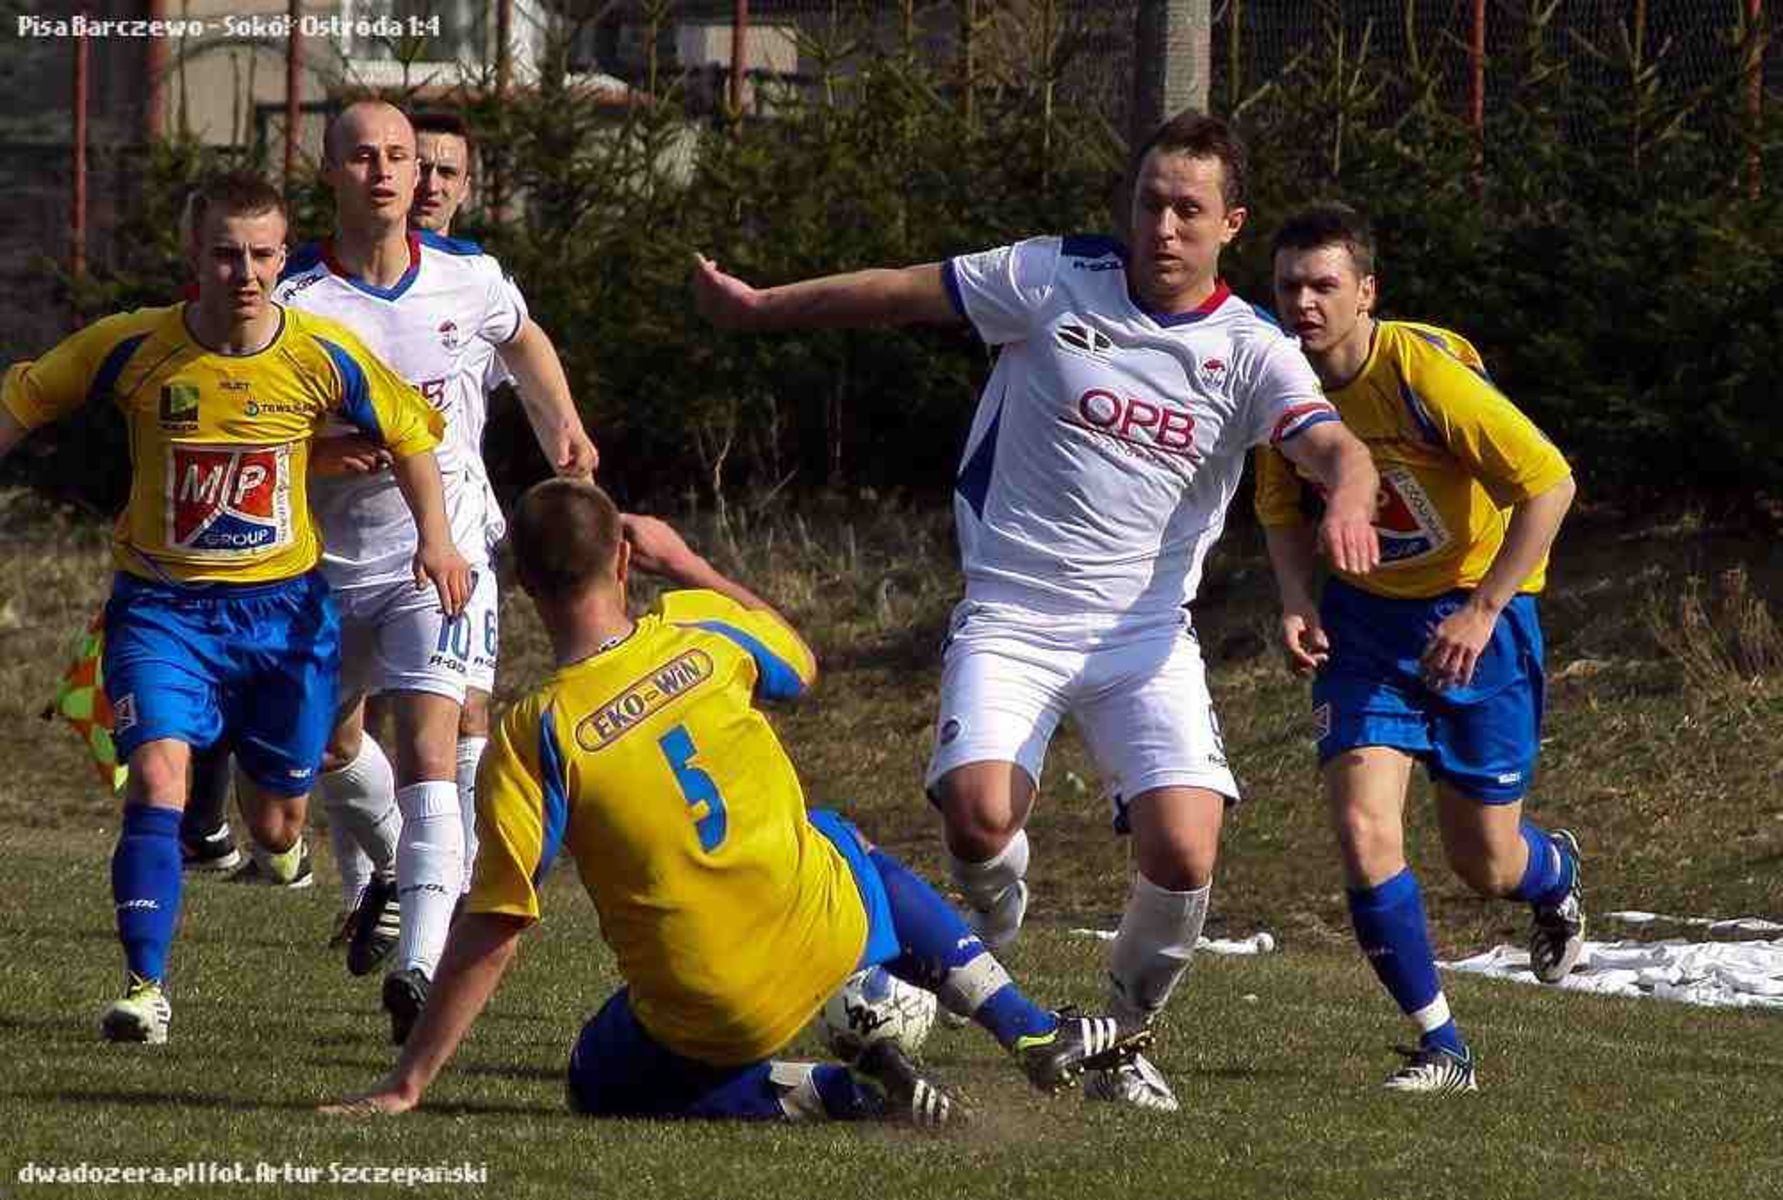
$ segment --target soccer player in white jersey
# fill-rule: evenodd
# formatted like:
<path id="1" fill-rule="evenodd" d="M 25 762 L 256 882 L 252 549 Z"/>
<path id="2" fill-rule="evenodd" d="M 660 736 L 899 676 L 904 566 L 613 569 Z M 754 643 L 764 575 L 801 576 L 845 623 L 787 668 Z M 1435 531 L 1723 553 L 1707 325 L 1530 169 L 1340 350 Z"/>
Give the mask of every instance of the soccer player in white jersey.
<path id="1" fill-rule="evenodd" d="M 394 890 L 402 916 L 395 968 L 384 980 L 382 997 L 397 1041 L 403 1040 L 423 1004 L 462 882 L 464 842 L 455 764 L 458 723 L 473 646 L 482 635 L 463 615 L 452 620 L 401 583 L 391 565 L 414 541 L 413 523 L 391 506 L 391 480 L 375 458 L 336 455 L 349 470 L 316 486 L 313 505 L 326 540 L 323 567 L 338 597 L 343 627 L 342 709 L 329 745 L 323 789 L 332 817 L 350 827 L 378 872 L 362 900 L 348 966 L 360 974 L 377 966 L 370 937 Z M 498 346 L 518 378 L 565 413 L 544 449 L 560 470 L 587 475 L 595 465 L 595 450 L 576 418 L 556 355 L 493 259 L 469 247 L 409 232 L 407 220 L 417 181 L 415 136 L 405 115 L 386 103 L 364 102 L 348 107 L 325 134 L 325 177 L 336 195 L 335 238 L 299 252 L 276 294 L 286 303 L 332 316 L 360 334 L 447 416 L 442 462 L 454 541 L 476 568 L 476 591 L 492 594 L 480 471 L 469 471 L 460 416 L 467 403 L 481 403 L 481 374 L 469 348 L 478 339 Z M 363 696 L 376 692 L 393 693 L 397 743 L 395 771 L 363 733 Z"/>
<path id="2" fill-rule="evenodd" d="M 1222 748 L 1187 607 L 1252 445 L 1273 444 L 1331 490 L 1319 542 L 1334 564 L 1364 574 L 1379 560 L 1371 519 L 1378 479 L 1363 445 L 1345 430 L 1293 342 L 1219 280 L 1219 254 L 1243 226 L 1244 147 L 1221 120 L 1188 111 L 1167 122 L 1135 156 L 1129 248 L 1105 238 L 1043 237 L 939 263 L 838 275 L 758 291 L 701 258 L 693 280 L 700 309 L 718 325 L 749 330 L 967 320 L 1000 353 L 971 426 L 956 484 L 955 512 L 968 590 L 952 619 L 927 788 L 943 817 L 953 876 L 987 945 L 1005 946 L 1016 936 L 1027 902 L 1028 843 L 1024 833 L 1051 733 L 1070 714 L 1104 775 L 1117 829 L 1132 833 L 1138 870 L 1110 958 L 1112 1011 L 1126 1023 L 1150 1023 L 1187 968 L 1205 917 L 1224 809 L 1239 793 Z M 1155 1065 L 1141 1061 L 1087 1079 L 1090 1096 L 1171 1110 L 1177 1101 Z"/>
<path id="3" fill-rule="evenodd" d="M 499 648 L 499 597 L 493 587 L 479 590 L 466 614 L 472 636 L 466 693 L 459 724 L 456 764 L 464 838 L 464 871 L 461 892 L 468 892 L 475 853 L 475 780 L 489 733 L 489 706 Z M 410 115 L 416 137 L 418 181 L 408 220 L 412 229 L 449 237 L 454 217 L 470 195 L 473 148 L 468 127 L 455 113 L 433 112 Z M 480 480 L 484 491 L 484 536 L 491 555 L 505 533 L 505 521 L 480 455 L 490 399 L 503 387 L 513 388 L 513 379 L 493 345 L 478 338 L 470 343 L 468 373 L 482 381 L 479 391 L 466 394 L 463 409 L 454 417 L 459 442 L 470 450 L 465 462 L 466 472 Z M 343 918 L 332 945 L 348 940 L 355 924 L 354 913 L 374 873 L 370 858 L 343 822 L 330 825 L 343 901 Z M 551 430 L 561 418 L 552 396 L 526 395 L 520 400 L 543 446 L 551 444 Z M 376 729 L 385 726 L 382 697 L 368 699 L 366 726 Z M 377 944 L 388 944 L 389 933 L 380 936 L 375 927 L 366 936 L 366 957 L 374 956 Z M 519 293 L 511 279 L 505 285 Z M 467 250 L 473 243 L 457 243 Z"/>

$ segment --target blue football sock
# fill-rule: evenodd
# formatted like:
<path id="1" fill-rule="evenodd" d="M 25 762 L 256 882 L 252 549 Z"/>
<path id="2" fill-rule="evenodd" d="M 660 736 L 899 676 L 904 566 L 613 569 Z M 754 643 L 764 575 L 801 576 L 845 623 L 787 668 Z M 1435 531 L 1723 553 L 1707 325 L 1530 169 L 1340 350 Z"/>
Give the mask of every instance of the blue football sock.
<path id="1" fill-rule="evenodd" d="M 1528 863 L 1517 887 L 1511 894 L 1511 898 L 1536 904 L 1553 905 L 1560 903 L 1571 889 L 1577 865 L 1570 854 L 1544 830 L 1525 818 L 1520 824 L 1520 833 L 1528 849 Z"/>
<path id="2" fill-rule="evenodd" d="M 941 993 L 951 1008 L 966 1011 L 1006 1047 L 1025 1035 L 1044 1034 L 1057 1026 L 1057 1016 L 1028 1000 L 957 912 L 932 888 L 890 854 L 876 848 L 868 853 L 885 887 L 897 937 L 904 953 L 885 967 L 910 983 Z"/>
<path id="3" fill-rule="evenodd" d="M 178 915 L 181 892 L 181 855 L 178 837 L 181 815 L 177 810 L 132 804 L 124 809 L 121 833 L 112 856 L 111 875 L 117 928 L 129 971 L 145 979 L 160 980 L 165 978 L 166 961 Z"/>
<path id="4" fill-rule="evenodd" d="M 1439 983 L 1420 889 L 1409 867 L 1375 887 L 1351 888 L 1347 895 L 1355 934 L 1375 973 L 1400 1008 L 1421 1030 L 1421 1044 L 1464 1052 L 1464 1044 L 1453 1021 Z"/>
<path id="5" fill-rule="evenodd" d="M 845 1067 L 834 1064 L 819 1064 L 812 1070 L 811 1081 L 827 1115 L 834 1120 L 857 1120 L 878 1118 L 883 1115 L 883 1099 L 879 1095 L 860 1086 Z"/>

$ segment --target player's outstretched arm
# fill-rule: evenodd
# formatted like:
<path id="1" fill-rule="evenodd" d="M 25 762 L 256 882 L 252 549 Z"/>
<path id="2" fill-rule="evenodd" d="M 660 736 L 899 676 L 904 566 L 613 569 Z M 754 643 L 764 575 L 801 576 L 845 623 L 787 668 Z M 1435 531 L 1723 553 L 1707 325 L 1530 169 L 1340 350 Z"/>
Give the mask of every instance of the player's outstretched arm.
<path id="1" fill-rule="evenodd" d="M 426 1004 L 392 1072 L 374 1089 L 323 1107 L 324 1112 L 340 1114 L 400 1113 L 416 1107 L 487 1003 L 514 958 L 519 936 L 529 923 L 513 915 L 466 912 L 453 927 Z"/>
<path id="2" fill-rule="evenodd" d="M 1310 426 L 1280 444 L 1280 450 L 1326 489 L 1326 506 L 1317 530 L 1317 545 L 1336 568 L 1352 574 L 1366 574 L 1380 564 L 1379 541 L 1373 522 L 1379 489 L 1379 477 L 1366 446 L 1340 422 L 1327 420 Z"/>
<path id="3" fill-rule="evenodd" d="M 733 600 L 745 608 L 770 613 L 797 640 L 811 661 L 815 663 L 815 655 L 792 624 L 766 601 L 738 582 L 726 576 L 691 548 L 672 526 L 658 518 L 625 512 L 621 517 L 625 536 L 631 547 L 631 564 L 636 569 L 665 578 L 681 587 L 710 590 Z"/>
<path id="4" fill-rule="evenodd" d="M 514 339 L 498 348 L 502 361 L 515 378 L 517 389 L 539 445 L 558 476 L 591 478 L 599 465 L 598 450 L 584 428 L 558 353 L 547 333 L 529 318 Z"/>
<path id="5" fill-rule="evenodd" d="M 1471 681 L 1479 656 L 1491 637 L 1498 617 L 1550 550 L 1576 494 L 1576 484 L 1570 473 L 1547 489 L 1516 504 L 1497 555 L 1466 603 L 1437 626 L 1420 660 L 1426 679 L 1435 687 L 1465 686 Z"/>
<path id="6" fill-rule="evenodd" d="M 470 567 L 453 542 L 444 504 L 443 485 L 436 458 L 430 450 L 396 458 L 392 469 L 407 505 L 416 523 L 419 544 L 413 564 L 417 588 L 432 584 L 437 591 L 443 611 L 454 616 L 462 610 L 470 595 Z"/>
<path id="7" fill-rule="evenodd" d="M 692 282 L 697 309 L 707 321 L 723 329 L 754 331 L 855 327 L 917 323 L 955 323 L 965 320 L 951 300 L 938 262 L 897 269 L 873 269 L 827 276 L 759 290 L 719 269 L 713 260 L 698 254 Z"/>
<path id="8" fill-rule="evenodd" d="M 1291 669 L 1301 675 L 1309 675 L 1320 667 L 1329 656 L 1329 641 L 1322 627 L 1315 592 L 1317 566 L 1314 530 L 1307 524 L 1265 525 L 1266 546 L 1281 600 L 1280 634 L 1282 647 Z"/>

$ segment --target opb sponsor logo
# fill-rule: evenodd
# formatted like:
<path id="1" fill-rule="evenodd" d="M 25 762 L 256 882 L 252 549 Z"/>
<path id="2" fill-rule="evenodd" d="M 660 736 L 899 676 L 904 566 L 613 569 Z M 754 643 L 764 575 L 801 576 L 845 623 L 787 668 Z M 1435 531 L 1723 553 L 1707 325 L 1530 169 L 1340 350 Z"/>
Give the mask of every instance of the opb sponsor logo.
<path id="1" fill-rule="evenodd" d="M 1079 423 L 1129 442 L 1146 445 L 1177 454 L 1194 455 L 1194 418 L 1189 412 L 1130 396 L 1123 396 L 1104 388 L 1092 388 L 1081 394 L 1075 407 Z"/>
<path id="2" fill-rule="evenodd" d="M 291 541 L 289 446 L 255 448 L 174 445 L 170 451 L 167 486 L 167 537 L 169 548 L 209 557 L 236 557 L 258 554 Z"/>

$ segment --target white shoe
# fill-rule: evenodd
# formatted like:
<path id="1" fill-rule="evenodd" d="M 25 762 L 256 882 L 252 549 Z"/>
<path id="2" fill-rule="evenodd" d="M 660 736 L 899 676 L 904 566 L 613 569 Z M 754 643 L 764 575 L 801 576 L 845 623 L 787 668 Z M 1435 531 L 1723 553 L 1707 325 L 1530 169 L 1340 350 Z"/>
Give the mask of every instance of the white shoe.
<path id="1" fill-rule="evenodd" d="M 1025 881 L 1018 881 L 1001 894 L 990 910 L 982 910 L 966 905 L 965 912 L 967 924 L 993 954 L 998 953 L 1014 942 L 1019 932 L 1026 910 L 1029 892 Z"/>
<path id="2" fill-rule="evenodd" d="M 1090 1071 L 1085 1074 L 1084 1091 L 1087 1099 L 1126 1103 L 1136 1107 L 1162 1112 L 1178 1112 L 1180 1105 L 1162 1073 L 1144 1055 L 1136 1055 L 1127 1063 L 1110 1069 Z"/>
<path id="3" fill-rule="evenodd" d="M 172 1009 L 159 982 L 130 975 L 125 995 L 110 1006 L 102 1016 L 101 1033 L 105 1041 L 164 1044 L 167 1040 Z"/>
<path id="4" fill-rule="evenodd" d="M 1405 1059 L 1405 1064 L 1388 1077 L 1384 1084 L 1385 1090 L 1406 1093 L 1446 1094 L 1478 1091 L 1475 1063 L 1470 1050 L 1459 1054 L 1435 1046 L 1418 1049 L 1402 1049 L 1398 1051 Z"/>

